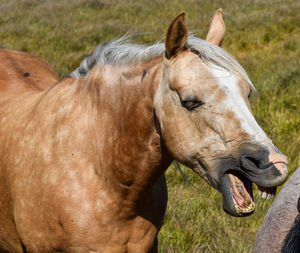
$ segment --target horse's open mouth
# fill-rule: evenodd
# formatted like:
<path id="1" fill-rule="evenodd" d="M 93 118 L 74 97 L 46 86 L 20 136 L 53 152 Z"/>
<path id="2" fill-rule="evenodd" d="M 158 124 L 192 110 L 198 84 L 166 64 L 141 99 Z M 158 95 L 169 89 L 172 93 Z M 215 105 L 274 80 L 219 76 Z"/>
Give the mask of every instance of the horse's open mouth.
<path id="1" fill-rule="evenodd" d="M 255 203 L 253 197 L 252 187 L 252 183 L 250 180 L 240 173 L 235 171 L 227 171 L 223 177 L 220 183 L 220 189 L 222 193 L 223 197 L 223 209 L 229 214 L 235 216 L 246 216 L 252 214 L 255 208 Z M 261 197 L 268 199 L 274 197 L 276 191 L 276 187 L 271 188 L 267 188 L 258 186 L 258 191 Z"/>
<path id="2" fill-rule="evenodd" d="M 238 213 L 249 213 L 255 210 L 255 204 L 253 200 L 252 186 L 252 182 L 249 180 L 241 176 L 239 177 L 236 175 L 229 173 L 227 173 L 232 189 L 232 198 L 234 206 L 234 207 Z"/>

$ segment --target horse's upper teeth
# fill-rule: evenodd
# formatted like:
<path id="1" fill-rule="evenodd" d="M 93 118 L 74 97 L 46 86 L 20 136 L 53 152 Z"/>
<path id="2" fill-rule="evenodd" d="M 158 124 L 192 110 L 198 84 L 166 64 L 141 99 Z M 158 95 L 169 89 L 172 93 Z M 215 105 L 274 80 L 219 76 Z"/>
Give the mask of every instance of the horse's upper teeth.
<path id="1" fill-rule="evenodd" d="M 275 195 L 276 194 L 266 192 L 259 189 L 258 190 L 258 194 L 259 194 L 261 198 L 266 199 L 272 199 Z"/>

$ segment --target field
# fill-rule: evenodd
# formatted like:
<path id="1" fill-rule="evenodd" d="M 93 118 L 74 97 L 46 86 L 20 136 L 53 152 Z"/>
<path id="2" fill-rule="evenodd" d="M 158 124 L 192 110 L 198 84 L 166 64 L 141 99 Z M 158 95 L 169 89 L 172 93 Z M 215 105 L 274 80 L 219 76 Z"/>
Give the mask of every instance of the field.
<path id="1" fill-rule="evenodd" d="M 258 122 L 280 150 L 288 156 L 290 174 L 300 165 L 300 26 L 300 1 L 288 0 L 234 0 L 230 1 L 218 0 L 135 0 L 76 0 L 72 1 L 62 0 L 57 1 L 27 0 L 0 0 L 0 47 L 28 52 L 40 57 L 50 63 L 62 77 L 69 73 L 78 66 L 83 57 L 91 53 L 99 43 L 120 37 L 127 32 L 137 32 L 141 33 L 133 40 L 137 43 L 149 44 L 162 40 L 169 24 L 176 14 L 184 10 L 189 27 L 200 37 L 205 38 L 211 18 L 215 10 L 222 7 L 227 30 L 223 48 L 233 54 L 246 70 L 260 95 L 252 102 L 254 112 Z M 234 218 L 227 215 L 221 210 L 221 195 L 211 188 L 186 167 L 184 171 L 192 184 L 185 181 L 175 167 L 171 166 L 167 172 L 169 200 L 165 223 L 159 235 L 159 244 L 160 252 L 220 252 L 237 253 L 251 252 L 254 237 L 271 203 L 269 200 L 261 200 L 255 191 L 254 196 L 257 206 L 255 213 L 248 218 Z"/>

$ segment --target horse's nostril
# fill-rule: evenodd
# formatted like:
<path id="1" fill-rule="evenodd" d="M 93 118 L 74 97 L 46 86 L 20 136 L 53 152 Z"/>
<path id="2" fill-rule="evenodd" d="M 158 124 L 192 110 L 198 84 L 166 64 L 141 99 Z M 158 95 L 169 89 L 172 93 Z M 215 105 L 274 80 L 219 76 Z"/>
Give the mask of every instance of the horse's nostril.
<path id="1" fill-rule="evenodd" d="M 250 167 L 255 168 L 253 167 L 257 168 L 261 168 L 262 167 L 262 163 L 261 159 L 260 159 L 256 157 L 247 155 L 248 156 L 242 156 L 241 158 L 241 162 L 243 166 L 244 167 L 248 168 Z"/>
<path id="2" fill-rule="evenodd" d="M 257 158 L 247 156 L 247 157 L 244 158 L 247 159 L 251 162 L 257 167 L 259 168 L 261 164 L 260 160 L 256 159 Z"/>

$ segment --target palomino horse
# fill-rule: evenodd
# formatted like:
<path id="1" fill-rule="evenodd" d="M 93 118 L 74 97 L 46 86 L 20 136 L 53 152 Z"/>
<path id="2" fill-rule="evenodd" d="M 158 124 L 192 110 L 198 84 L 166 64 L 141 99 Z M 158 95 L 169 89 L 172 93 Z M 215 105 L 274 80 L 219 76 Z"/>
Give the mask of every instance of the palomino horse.
<path id="1" fill-rule="evenodd" d="M 300 214 L 299 216 L 300 208 L 300 168 L 298 168 L 286 183 L 272 204 L 256 236 L 252 253 L 281 253 L 279 252 L 288 253 L 296 253 L 300 252 Z"/>
<path id="2" fill-rule="evenodd" d="M 3 89 L 7 89 L 4 96 L 10 96 L 16 93 L 16 94 L 20 92 L 20 88 L 26 91 L 30 89 L 40 91 L 44 90 L 48 88 L 58 81 L 59 77 L 49 64 L 34 56 L 21 52 L 6 50 L 0 50 L 0 60 L 1 58 L 0 67 L 0 92 L 4 92 Z M 5 99 L 8 97 L 4 98 L 1 98 L 1 103 Z"/>
<path id="3" fill-rule="evenodd" d="M 0 81 L 0 146 L 1 152 L 0 169 L 0 246 L 3 252 L 157 252 L 157 234 L 163 221 L 167 200 L 167 190 L 163 174 L 174 158 L 189 167 L 223 194 L 223 209 L 233 216 L 245 216 L 251 214 L 255 208 L 251 188 L 252 182 L 256 183 L 264 193 L 272 194 L 274 187 L 283 183 L 287 176 L 287 160 L 274 146 L 254 119 L 247 98 L 253 88 L 245 72 L 232 56 L 219 47 L 224 37 L 225 29 L 220 9 L 213 18 L 206 41 L 193 37 L 188 37 L 188 31 L 183 12 L 173 20 L 167 32 L 165 44 L 157 44 L 149 47 L 127 44 L 119 40 L 97 48 L 92 55 L 86 58 L 78 69 L 65 78 L 43 91 L 33 88 L 23 79 Z"/>

